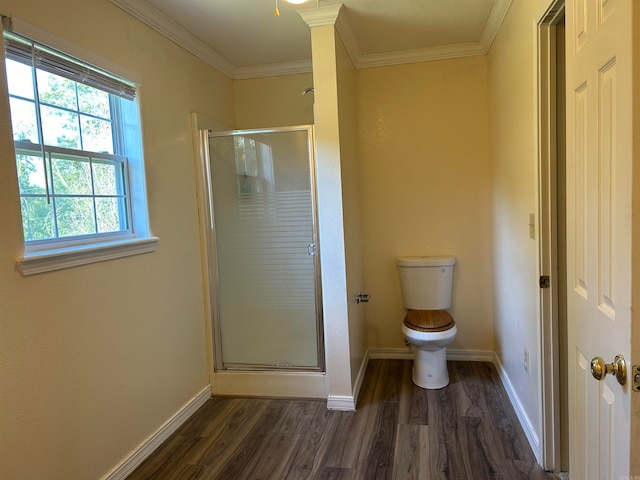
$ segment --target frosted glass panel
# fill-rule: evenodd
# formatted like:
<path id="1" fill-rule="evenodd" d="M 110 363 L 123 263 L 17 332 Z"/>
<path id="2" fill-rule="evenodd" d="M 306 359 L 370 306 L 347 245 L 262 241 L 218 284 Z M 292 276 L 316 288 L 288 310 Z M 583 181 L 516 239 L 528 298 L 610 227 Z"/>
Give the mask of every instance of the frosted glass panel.
<path id="1" fill-rule="evenodd" d="M 316 268 L 313 247 L 315 239 L 308 134 L 307 130 L 246 135 L 233 135 L 210 138 L 210 150 L 218 280 L 218 310 L 223 362 L 226 367 L 257 365 L 269 366 L 318 368 L 318 321 L 316 307 Z"/>

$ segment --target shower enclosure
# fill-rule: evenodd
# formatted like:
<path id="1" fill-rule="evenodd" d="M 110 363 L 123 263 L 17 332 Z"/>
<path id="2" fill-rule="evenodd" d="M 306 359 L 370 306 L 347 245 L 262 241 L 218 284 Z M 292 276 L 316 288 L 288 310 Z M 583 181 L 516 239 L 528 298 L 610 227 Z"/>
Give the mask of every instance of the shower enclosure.
<path id="1" fill-rule="evenodd" d="M 317 233 L 315 186 L 315 163 L 311 125 L 270 129 L 208 132 L 207 182 L 211 223 L 208 244 L 213 323 L 214 366 L 216 371 L 324 371 L 324 354 Z"/>

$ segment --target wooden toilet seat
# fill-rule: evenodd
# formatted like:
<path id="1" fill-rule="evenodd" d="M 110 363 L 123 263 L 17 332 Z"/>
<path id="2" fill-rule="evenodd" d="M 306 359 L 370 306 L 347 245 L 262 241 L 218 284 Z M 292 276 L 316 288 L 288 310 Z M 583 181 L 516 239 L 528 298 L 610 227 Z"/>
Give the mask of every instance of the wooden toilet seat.
<path id="1" fill-rule="evenodd" d="M 447 311 L 441 310 L 409 310 L 404 319 L 404 325 L 408 328 L 419 331 L 428 332 L 440 332 L 448 330 L 455 326 L 455 322 L 452 316 Z"/>

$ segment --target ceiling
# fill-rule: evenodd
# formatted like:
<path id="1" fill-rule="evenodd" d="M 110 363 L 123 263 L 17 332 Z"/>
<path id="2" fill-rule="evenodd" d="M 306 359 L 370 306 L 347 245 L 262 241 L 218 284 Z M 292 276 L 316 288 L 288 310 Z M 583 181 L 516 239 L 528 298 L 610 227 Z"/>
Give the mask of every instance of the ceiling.
<path id="1" fill-rule="evenodd" d="M 115 4 L 224 73 L 234 79 L 311 71 L 311 43 L 310 28 L 303 18 L 325 12 L 340 12 L 336 26 L 356 68 L 362 68 L 483 54 L 487 53 L 512 0 L 311 0 L 301 5 L 293 5 L 281 0 L 110 0 Z M 276 4 L 281 15 L 275 17 Z"/>

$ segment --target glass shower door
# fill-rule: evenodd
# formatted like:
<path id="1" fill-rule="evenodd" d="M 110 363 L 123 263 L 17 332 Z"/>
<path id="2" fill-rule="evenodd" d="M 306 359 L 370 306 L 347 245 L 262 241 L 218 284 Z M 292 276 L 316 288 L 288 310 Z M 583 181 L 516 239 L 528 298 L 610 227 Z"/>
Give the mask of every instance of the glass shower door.
<path id="1" fill-rule="evenodd" d="M 217 295 L 214 318 L 217 368 L 246 370 L 267 369 L 283 369 L 324 370 L 319 284 L 312 138 L 311 126 L 276 129 L 210 133 L 209 149 L 215 242 L 215 262 L 217 270 Z"/>

